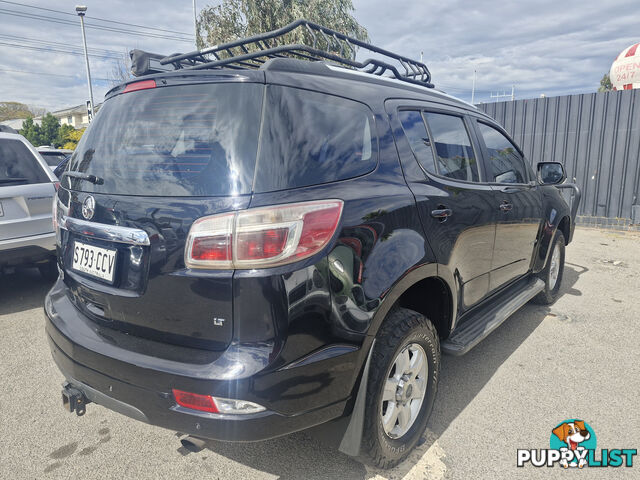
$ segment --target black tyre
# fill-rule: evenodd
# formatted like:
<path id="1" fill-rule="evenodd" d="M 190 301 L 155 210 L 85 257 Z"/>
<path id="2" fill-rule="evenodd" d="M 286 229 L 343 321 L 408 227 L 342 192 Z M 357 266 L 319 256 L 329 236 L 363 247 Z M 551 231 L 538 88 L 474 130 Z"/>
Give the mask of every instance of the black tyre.
<path id="1" fill-rule="evenodd" d="M 557 230 L 552 241 L 550 253 L 545 268 L 540 272 L 539 277 L 545 282 L 545 286 L 544 290 L 531 300 L 536 304 L 545 305 L 551 305 L 557 300 L 562 281 L 565 258 L 565 239 L 563 233 L 559 230 Z"/>
<path id="2" fill-rule="evenodd" d="M 56 260 L 52 260 L 46 263 L 38 265 L 38 269 L 41 275 L 45 280 L 52 281 L 56 280 L 58 277 L 58 270 Z"/>
<path id="3" fill-rule="evenodd" d="M 382 468 L 391 468 L 406 458 L 417 443 L 424 431 L 435 400 L 438 382 L 440 365 L 440 347 L 438 335 L 432 323 L 424 316 L 414 311 L 398 307 L 390 312 L 377 336 L 371 360 L 367 390 L 363 441 L 364 461 Z"/>

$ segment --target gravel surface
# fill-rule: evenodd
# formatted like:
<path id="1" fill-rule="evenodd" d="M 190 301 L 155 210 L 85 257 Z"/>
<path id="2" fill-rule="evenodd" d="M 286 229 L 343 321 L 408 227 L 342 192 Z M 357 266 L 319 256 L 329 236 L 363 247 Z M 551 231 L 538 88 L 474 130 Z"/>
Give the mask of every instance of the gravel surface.
<path id="1" fill-rule="evenodd" d="M 42 302 L 49 285 L 33 269 L 0 277 L 0 379 L 0 478 L 84 478 L 88 479 L 155 478 L 303 479 L 352 478 L 464 479 L 565 478 L 572 475 L 559 468 L 516 468 L 517 448 L 548 448 L 551 429 L 567 418 L 580 418 L 588 422 L 597 434 L 598 448 L 640 448 L 640 416 L 637 411 L 640 394 L 639 356 L 640 234 L 578 228 L 573 243 L 568 247 L 562 297 L 550 308 L 527 304 L 465 357 L 444 357 L 439 393 L 423 444 L 398 468 L 386 472 L 367 468 L 353 459 L 321 445 L 305 432 L 257 444 L 225 444 L 211 441 L 199 454 L 183 450 L 175 433 L 131 420 L 95 405 L 89 405 L 87 414 L 80 418 L 62 411 L 59 388 L 63 379 L 51 360 L 45 338 Z M 582 469 L 579 478 L 640 478 L 640 458 L 636 457 L 633 468 Z"/>

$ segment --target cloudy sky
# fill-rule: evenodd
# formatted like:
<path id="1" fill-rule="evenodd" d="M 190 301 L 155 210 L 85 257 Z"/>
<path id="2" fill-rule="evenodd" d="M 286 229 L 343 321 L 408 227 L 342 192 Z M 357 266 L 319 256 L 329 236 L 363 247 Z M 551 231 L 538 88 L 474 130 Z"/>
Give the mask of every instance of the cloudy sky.
<path id="1" fill-rule="evenodd" d="M 609 71 L 612 60 L 626 47 L 640 40 L 640 15 L 636 0 L 612 0 L 593 2 L 567 0 L 495 2 L 479 0 L 354 0 L 356 19 L 368 29 L 373 44 L 417 59 L 422 51 L 437 87 L 467 101 L 471 99 L 473 71 L 477 71 L 475 102 L 495 101 L 490 94 L 515 89 L 516 98 L 529 98 L 595 91 L 603 74 Z M 0 0 L 0 101 L 17 101 L 53 110 L 83 103 L 88 98 L 80 28 L 73 0 Z M 88 9 L 86 23 L 95 101 L 99 102 L 113 81 L 113 68 L 126 51 L 135 48 L 162 53 L 194 50 L 192 0 L 85 0 Z M 198 8 L 220 0 L 197 0 Z"/>

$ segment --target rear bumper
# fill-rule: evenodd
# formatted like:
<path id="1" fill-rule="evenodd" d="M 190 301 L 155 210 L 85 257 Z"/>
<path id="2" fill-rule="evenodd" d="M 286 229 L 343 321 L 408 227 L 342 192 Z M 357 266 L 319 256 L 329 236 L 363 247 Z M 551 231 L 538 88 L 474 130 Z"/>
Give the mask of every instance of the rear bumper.
<path id="1" fill-rule="evenodd" d="M 344 415 L 348 404 L 348 398 L 309 411 L 291 411 L 305 401 L 305 395 L 316 397 L 306 404 L 315 404 L 323 392 L 317 389 L 295 395 L 290 394 L 296 388 L 290 381 L 282 386 L 285 390 L 274 388 L 264 391 L 258 387 L 271 377 L 276 379 L 270 384 L 278 386 L 284 382 L 278 380 L 281 371 L 263 372 L 246 377 L 226 380 L 219 378 L 204 378 L 199 374 L 208 369 L 201 365 L 194 365 L 194 371 L 200 378 L 186 375 L 185 368 L 179 373 L 178 365 L 174 365 L 174 374 L 166 370 L 175 362 L 158 358 L 158 365 L 162 365 L 163 370 L 150 368 L 149 357 L 144 367 L 132 359 L 141 360 L 142 355 L 130 353 L 126 362 L 117 338 L 109 337 L 76 310 L 66 296 L 60 279 L 45 299 L 46 332 L 54 360 L 68 382 L 83 392 L 91 401 L 140 421 L 200 437 L 226 441 L 259 441 L 284 435 L 324 423 Z M 240 415 L 210 414 L 180 407 L 176 403 L 171 392 L 172 388 L 223 397 L 248 400 L 264 406 L 267 410 L 256 414 Z M 310 365 L 287 370 L 298 370 L 295 374 L 303 380 L 315 374 L 316 369 L 332 368 L 327 365 Z M 101 341 L 103 352 L 110 351 L 111 356 L 96 352 L 96 341 Z M 228 351 L 222 353 L 208 367 L 224 361 Z M 282 410 L 276 412 L 274 404 Z M 218 371 L 214 366 L 209 371 Z"/>
<path id="2" fill-rule="evenodd" d="M 55 255 L 55 232 L 43 234 L 6 240 L 0 240 L 0 266 L 13 266 L 38 263 L 48 260 Z"/>

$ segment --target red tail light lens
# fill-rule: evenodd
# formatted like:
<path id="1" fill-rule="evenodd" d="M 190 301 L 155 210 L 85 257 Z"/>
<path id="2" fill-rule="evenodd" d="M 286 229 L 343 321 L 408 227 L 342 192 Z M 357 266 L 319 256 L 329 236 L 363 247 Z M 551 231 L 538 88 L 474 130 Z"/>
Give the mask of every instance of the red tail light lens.
<path id="1" fill-rule="evenodd" d="M 297 257 L 304 257 L 324 246 L 331 238 L 337 226 L 341 211 L 341 204 L 340 207 L 334 207 L 311 212 L 304 216 L 304 222 L 296 254 Z"/>
<path id="2" fill-rule="evenodd" d="M 131 83 L 126 86 L 122 93 L 126 93 L 139 90 L 155 88 L 156 84 L 155 80 L 145 80 L 142 81 Z"/>
<path id="3" fill-rule="evenodd" d="M 212 396 L 197 394 L 173 389 L 174 396 L 178 405 L 196 410 L 213 413 L 220 413 Z"/>
<path id="4" fill-rule="evenodd" d="M 333 236 L 340 220 L 343 204 L 342 200 L 327 200 L 257 208 L 238 212 L 200 218 L 194 223 L 190 230 L 185 251 L 185 265 L 191 268 L 227 269 L 234 268 L 261 268 L 287 264 L 313 255 L 326 246 Z"/>
<path id="5" fill-rule="evenodd" d="M 229 261 L 232 259 L 231 252 L 231 239 L 229 235 L 217 235 L 219 236 L 203 237 L 194 238 L 192 249 L 192 258 L 199 261 Z"/>
<path id="6" fill-rule="evenodd" d="M 255 232 L 240 232 L 237 236 L 237 257 L 246 260 L 257 260 L 273 258 L 283 253 L 286 246 L 289 230 L 288 228 L 280 228 L 278 229 L 272 229 Z"/>

